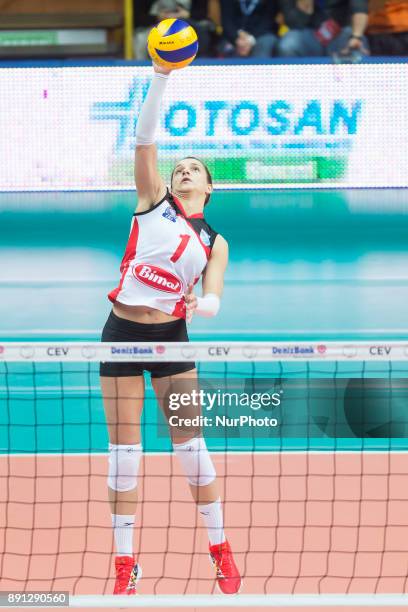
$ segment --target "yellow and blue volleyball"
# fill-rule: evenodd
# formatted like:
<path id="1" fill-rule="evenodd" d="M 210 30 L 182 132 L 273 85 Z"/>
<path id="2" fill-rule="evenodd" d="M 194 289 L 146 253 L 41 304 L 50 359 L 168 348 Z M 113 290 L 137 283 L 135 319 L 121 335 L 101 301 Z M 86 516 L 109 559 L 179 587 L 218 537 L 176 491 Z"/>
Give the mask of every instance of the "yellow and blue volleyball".
<path id="1" fill-rule="evenodd" d="M 149 33 L 147 47 L 150 56 L 155 63 L 163 67 L 170 69 L 177 69 L 182 68 L 190 64 L 194 59 L 198 50 L 198 38 L 196 32 L 193 27 L 183 20 L 177 19 L 165 19 L 155 26 Z"/>

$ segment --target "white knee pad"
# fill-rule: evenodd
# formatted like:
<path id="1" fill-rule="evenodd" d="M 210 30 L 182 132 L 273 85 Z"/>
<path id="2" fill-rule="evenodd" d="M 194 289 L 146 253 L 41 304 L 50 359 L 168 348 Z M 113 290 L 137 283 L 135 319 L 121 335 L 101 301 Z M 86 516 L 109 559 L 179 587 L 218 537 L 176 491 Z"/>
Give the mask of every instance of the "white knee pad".
<path id="1" fill-rule="evenodd" d="M 107 481 L 110 488 L 119 492 L 123 492 L 133 490 L 137 485 L 137 478 L 142 452 L 142 448 L 141 444 L 133 445 L 121 445 L 109 444 L 109 464 L 108 477 Z"/>
<path id="2" fill-rule="evenodd" d="M 186 475 L 189 483 L 196 486 L 202 486 L 210 484 L 216 478 L 216 474 L 214 466 L 207 449 L 205 441 L 201 436 L 197 438 L 193 438 L 181 444 L 173 444 L 174 451 L 179 459 Z"/>

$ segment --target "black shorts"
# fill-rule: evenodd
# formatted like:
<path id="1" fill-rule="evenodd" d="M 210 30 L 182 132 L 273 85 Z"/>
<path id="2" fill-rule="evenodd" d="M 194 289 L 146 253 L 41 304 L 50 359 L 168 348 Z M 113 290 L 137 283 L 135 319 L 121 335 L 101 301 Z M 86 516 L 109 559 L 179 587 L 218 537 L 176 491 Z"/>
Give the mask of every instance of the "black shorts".
<path id="1" fill-rule="evenodd" d="M 186 324 L 184 319 L 157 324 L 147 324 L 135 322 L 119 317 L 111 311 L 102 332 L 102 342 L 177 342 L 189 342 Z M 189 371 L 195 368 L 195 362 L 100 362 L 100 376 L 112 377 L 141 376 L 144 370 L 149 371 L 154 379 L 173 375 Z"/>

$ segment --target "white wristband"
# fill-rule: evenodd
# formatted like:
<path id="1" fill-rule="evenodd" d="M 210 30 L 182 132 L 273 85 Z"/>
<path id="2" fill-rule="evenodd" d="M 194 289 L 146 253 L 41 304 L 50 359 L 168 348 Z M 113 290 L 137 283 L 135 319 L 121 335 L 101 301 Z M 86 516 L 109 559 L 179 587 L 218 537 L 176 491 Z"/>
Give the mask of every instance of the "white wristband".
<path id="1" fill-rule="evenodd" d="M 198 297 L 197 300 L 198 304 L 196 310 L 195 308 L 195 313 L 204 317 L 211 317 L 215 316 L 218 312 L 220 307 L 220 300 L 217 295 L 212 293 L 208 293 L 203 297 Z"/>
<path id="2" fill-rule="evenodd" d="M 149 89 L 139 114 L 136 130 L 136 145 L 149 145 L 154 143 L 156 130 L 159 124 L 161 103 L 167 83 L 168 75 L 158 73 L 154 73 Z"/>

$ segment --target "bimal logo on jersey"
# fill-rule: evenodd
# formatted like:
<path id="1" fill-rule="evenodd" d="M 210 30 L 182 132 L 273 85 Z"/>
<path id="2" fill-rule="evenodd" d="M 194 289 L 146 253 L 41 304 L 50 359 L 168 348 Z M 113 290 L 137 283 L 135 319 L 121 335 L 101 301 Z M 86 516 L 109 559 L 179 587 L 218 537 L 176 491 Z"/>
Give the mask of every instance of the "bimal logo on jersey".
<path id="1" fill-rule="evenodd" d="M 154 289 L 165 292 L 179 294 L 182 287 L 181 281 L 173 274 L 157 266 L 149 264 L 139 264 L 133 267 L 133 274 L 138 281 Z"/>

